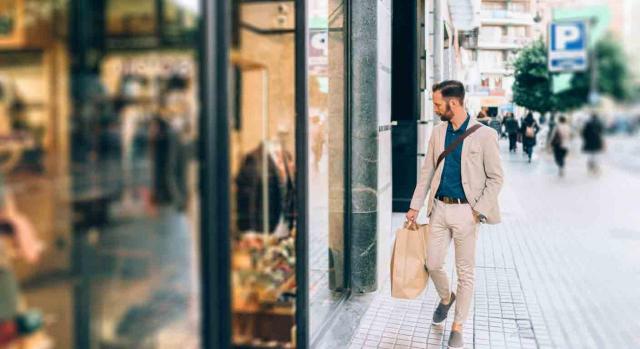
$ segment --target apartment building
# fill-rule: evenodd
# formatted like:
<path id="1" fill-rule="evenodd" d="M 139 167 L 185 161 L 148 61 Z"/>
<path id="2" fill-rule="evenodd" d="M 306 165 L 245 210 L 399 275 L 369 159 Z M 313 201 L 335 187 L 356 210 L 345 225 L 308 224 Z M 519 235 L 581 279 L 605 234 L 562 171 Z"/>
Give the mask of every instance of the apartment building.
<path id="1" fill-rule="evenodd" d="M 514 111 L 511 89 L 514 79 L 514 73 L 512 64 L 518 52 L 536 38 L 540 37 L 541 33 L 536 24 L 541 19 L 537 13 L 537 5 L 535 1 L 529 0 L 482 0 L 480 8 L 480 24 L 477 41 L 468 47 L 468 51 L 463 56 L 463 66 L 467 68 L 465 77 L 469 93 L 468 108 L 475 113 L 483 109 L 491 115 L 499 115 L 507 111 Z"/>

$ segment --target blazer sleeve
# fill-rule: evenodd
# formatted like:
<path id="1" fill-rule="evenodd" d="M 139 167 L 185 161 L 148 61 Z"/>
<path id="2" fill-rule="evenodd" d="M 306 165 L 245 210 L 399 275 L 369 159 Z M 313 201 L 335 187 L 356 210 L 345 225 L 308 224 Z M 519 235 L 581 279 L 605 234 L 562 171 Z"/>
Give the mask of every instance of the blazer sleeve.
<path id="1" fill-rule="evenodd" d="M 498 137 L 492 133 L 490 137 L 485 137 L 488 139 L 485 143 L 483 150 L 484 154 L 483 158 L 483 162 L 486 178 L 485 187 L 480 197 L 474 206 L 474 210 L 487 218 L 493 207 L 497 204 L 498 196 L 503 184 L 503 172 L 498 141 Z"/>
<path id="2" fill-rule="evenodd" d="M 410 209 L 419 210 L 423 206 L 435 172 L 436 157 L 434 153 L 435 139 L 435 133 L 436 129 L 434 128 L 430 137 L 426 157 L 423 163 L 410 205 Z"/>

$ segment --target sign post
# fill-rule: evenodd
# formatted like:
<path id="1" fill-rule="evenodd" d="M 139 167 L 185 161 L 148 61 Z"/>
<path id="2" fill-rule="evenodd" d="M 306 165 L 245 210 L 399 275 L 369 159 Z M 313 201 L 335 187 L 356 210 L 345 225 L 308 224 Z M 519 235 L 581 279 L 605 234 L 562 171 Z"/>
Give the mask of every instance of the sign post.
<path id="1" fill-rule="evenodd" d="M 593 18 L 590 20 L 567 20 L 552 22 L 549 27 L 548 68 L 550 72 L 562 73 L 583 72 L 590 68 L 590 84 L 589 101 L 591 105 L 597 105 L 599 98 L 597 86 L 597 59 L 594 44 L 589 53 L 587 50 L 588 42 L 588 30 L 594 27 L 597 19 Z"/>

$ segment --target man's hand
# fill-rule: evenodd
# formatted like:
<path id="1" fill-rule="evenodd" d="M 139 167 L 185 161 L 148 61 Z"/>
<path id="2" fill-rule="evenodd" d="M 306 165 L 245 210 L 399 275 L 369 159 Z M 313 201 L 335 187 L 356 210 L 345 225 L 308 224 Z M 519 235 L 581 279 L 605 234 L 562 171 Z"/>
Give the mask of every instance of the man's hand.
<path id="1" fill-rule="evenodd" d="M 476 211 L 472 209 L 473 214 L 476 224 L 483 223 L 487 222 L 486 221 L 486 219 L 483 215 Z"/>
<path id="2" fill-rule="evenodd" d="M 481 222 L 481 219 L 479 213 L 477 213 L 474 209 L 472 212 L 473 214 L 475 223 L 477 224 Z"/>
<path id="3" fill-rule="evenodd" d="M 406 219 L 409 221 L 415 221 L 418 215 L 418 211 L 413 209 L 409 209 L 409 210 L 406 215 Z"/>

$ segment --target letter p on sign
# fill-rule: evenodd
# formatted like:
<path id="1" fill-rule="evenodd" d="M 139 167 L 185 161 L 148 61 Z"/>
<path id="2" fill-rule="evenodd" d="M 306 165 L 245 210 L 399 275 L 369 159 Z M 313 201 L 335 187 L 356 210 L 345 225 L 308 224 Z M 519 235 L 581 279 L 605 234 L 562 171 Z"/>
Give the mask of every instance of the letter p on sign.
<path id="1" fill-rule="evenodd" d="M 571 49 L 570 44 L 580 40 L 581 34 L 579 28 L 575 26 L 571 25 L 557 25 L 556 28 L 556 49 L 561 50 Z"/>

